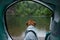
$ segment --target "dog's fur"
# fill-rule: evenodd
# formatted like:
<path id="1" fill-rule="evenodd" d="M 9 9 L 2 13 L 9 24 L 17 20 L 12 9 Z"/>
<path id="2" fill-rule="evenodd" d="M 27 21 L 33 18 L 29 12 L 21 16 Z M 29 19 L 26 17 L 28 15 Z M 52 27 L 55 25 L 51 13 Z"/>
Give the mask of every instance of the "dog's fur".
<path id="1" fill-rule="evenodd" d="M 31 25 L 35 26 L 36 24 L 37 23 L 33 20 L 32 19 L 28 20 L 29 21 L 25 24 L 28 26 Z"/>

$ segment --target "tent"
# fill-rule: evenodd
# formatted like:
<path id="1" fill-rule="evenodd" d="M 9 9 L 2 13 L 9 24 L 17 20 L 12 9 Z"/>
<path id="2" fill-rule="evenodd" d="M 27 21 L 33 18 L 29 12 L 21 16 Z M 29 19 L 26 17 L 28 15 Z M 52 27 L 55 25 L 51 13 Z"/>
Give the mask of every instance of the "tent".
<path id="1" fill-rule="evenodd" d="M 52 21 L 50 25 L 51 27 L 50 32 L 50 36 L 49 34 L 47 38 L 46 36 L 46 40 L 60 40 L 60 31 L 59 33 L 60 27 L 60 0 L 38 0 L 40 1 L 34 0 L 30 0 L 32 1 L 36 1 L 34 2 L 40 3 L 48 8 L 53 11 L 53 14 L 51 18 L 53 19 L 51 19 Z M 0 40 L 10 40 L 11 38 L 7 31 L 6 25 L 7 27 L 6 22 L 6 17 L 5 19 L 6 15 L 7 14 L 5 14 L 7 9 L 11 6 L 19 1 L 24 1 L 22 0 L 0 0 Z M 25 1 L 27 0 L 23 0 Z"/>

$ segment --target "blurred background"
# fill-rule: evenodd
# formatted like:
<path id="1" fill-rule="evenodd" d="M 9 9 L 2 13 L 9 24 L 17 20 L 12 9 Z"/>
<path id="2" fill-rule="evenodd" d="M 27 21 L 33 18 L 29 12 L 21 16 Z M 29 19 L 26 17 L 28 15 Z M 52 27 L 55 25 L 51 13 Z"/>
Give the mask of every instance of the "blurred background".
<path id="1" fill-rule="evenodd" d="M 36 27 L 38 31 L 39 32 L 38 37 L 40 37 L 43 39 L 40 40 L 44 40 L 44 38 L 41 37 L 44 37 L 45 37 L 46 33 L 49 31 L 50 21 L 52 13 L 51 10 L 50 10 L 46 7 L 40 4 L 36 3 L 32 1 L 23 1 L 19 2 L 15 4 L 8 9 L 7 8 L 6 14 L 6 18 L 8 31 L 11 36 L 14 40 L 22 40 L 24 38 L 22 38 L 24 35 L 25 30 L 26 32 L 27 25 L 26 27 L 26 22 L 30 19 L 31 19 L 35 20 L 37 25 L 36 26 Z"/>

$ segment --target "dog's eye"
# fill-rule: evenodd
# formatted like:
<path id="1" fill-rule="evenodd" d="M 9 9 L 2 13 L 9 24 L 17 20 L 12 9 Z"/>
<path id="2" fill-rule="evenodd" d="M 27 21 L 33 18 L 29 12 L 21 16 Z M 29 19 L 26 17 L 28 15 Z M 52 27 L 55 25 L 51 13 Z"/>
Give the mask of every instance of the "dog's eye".
<path id="1" fill-rule="evenodd" d="M 7 9 L 6 14 L 7 27 L 9 32 L 13 39 L 15 39 L 15 36 L 18 40 L 19 39 L 23 36 L 25 35 L 23 35 L 24 33 L 24 32 L 27 28 L 26 23 L 29 19 L 33 19 L 36 23 L 36 28 L 40 30 L 37 32 L 41 33 L 41 35 L 39 34 L 37 35 L 44 36 L 47 30 L 48 32 L 49 30 L 50 18 L 52 14 L 52 11 L 46 7 L 37 2 L 31 1 L 20 1 L 22 2 L 18 2 L 13 5 L 8 8 L 10 9 Z"/>

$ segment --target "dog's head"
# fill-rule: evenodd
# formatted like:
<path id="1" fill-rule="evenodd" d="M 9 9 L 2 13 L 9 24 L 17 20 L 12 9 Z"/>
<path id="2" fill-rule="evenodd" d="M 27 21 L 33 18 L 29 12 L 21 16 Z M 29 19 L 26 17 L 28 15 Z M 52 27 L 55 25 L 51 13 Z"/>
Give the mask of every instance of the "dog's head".
<path id="1" fill-rule="evenodd" d="M 26 24 L 27 26 L 31 25 L 35 26 L 36 24 L 37 23 L 33 20 L 31 19 L 29 20 L 28 20 Z"/>

